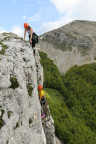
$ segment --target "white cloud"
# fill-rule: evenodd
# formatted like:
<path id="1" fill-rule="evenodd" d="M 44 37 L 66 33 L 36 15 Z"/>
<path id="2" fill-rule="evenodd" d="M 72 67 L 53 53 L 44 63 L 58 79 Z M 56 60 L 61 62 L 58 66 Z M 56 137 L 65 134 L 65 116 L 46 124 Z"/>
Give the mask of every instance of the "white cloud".
<path id="1" fill-rule="evenodd" d="M 60 27 L 72 21 L 73 19 L 74 21 L 76 17 L 75 13 L 77 10 L 78 12 L 77 7 L 79 8 L 79 6 L 83 0 L 50 0 L 55 6 L 58 11 L 59 13 L 60 11 L 61 16 L 58 20 L 54 21 L 44 22 L 41 27 L 39 33 L 43 33 L 49 31 Z"/>
<path id="2" fill-rule="evenodd" d="M 23 29 L 21 27 L 17 26 L 13 26 L 12 29 L 7 31 L 5 28 L 1 27 L 0 28 L 0 33 L 6 32 L 10 32 L 10 31 L 22 37 L 24 32 L 23 33 Z"/>
<path id="3" fill-rule="evenodd" d="M 37 14 L 33 15 L 33 16 L 28 18 L 28 22 L 34 22 L 35 20 L 35 22 L 40 20 L 40 15 L 38 14 Z"/>
<path id="4" fill-rule="evenodd" d="M 22 20 L 26 20 L 26 16 L 21 17 L 24 19 Z"/>
<path id="5" fill-rule="evenodd" d="M 16 34 L 22 37 L 24 32 L 24 31 L 21 27 L 17 26 L 14 26 L 11 31 Z"/>
<path id="6" fill-rule="evenodd" d="M 56 21 L 44 22 L 41 26 L 39 30 L 39 33 L 42 33 L 47 32 L 60 27 L 63 26 L 73 20 L 70 16 L 65 16 L 67 17 L 63 16 L 61 18 Z"/>
<path id="7" fill-rule="evenodd" d="M 63 13 L 67 11 L 72 11 L 74 8 L 75 7 L 79 4 L 81 0 L 50 0 L 55 6 L 60 13 Z"/>
<path id="8" fill-rule="evenodd" d="M 0 27 L 0 33 L 7 32 L 3 27 Z"/>
<path id="9" fill-rule="evenodd" d="M 79 19 L 92 20 L 96 20 L 96 1 L 94 0 L 50 0 L 50 2 L 54 4 L 54 5 L 58 11 L 60 13 L 65 15 L 67 15 L 65 14 L 70 15 L 71 18 Z"/>
<path id="10" fill-rule="evenodd" d="M 85 1 L 81 0 L 50 0 L 55 6 L 58 11 L 61 15 L 61 16 L 58 20 L 54 21 L 44 22 L 41 27 L 39 31 L 39 33 L 43 33 L 54 29 L 66 24 L 72 21 L 73 20 L 91 20 L 96 21 L 96 1 L 94 0 L 83 0 Z"/>
<path id="11" fill-rule="evenodd" d="M 72 12 L 72 16 L 75 16 L 77 20 L 78 17 L 78 19 L 91 20 L 96 20 L 96 1 L 94 0 L 84 0 L 86 1 L 81 0 L 81 2 L 78 7 L 75 8 L 73 14 Z"/>
<path id="12" fill-rule="evenodd" d="M 40 15 L 38 13 L 30 17 L 23 16 L 23 20 L 29 23 L 32 22 L 40 21 Z"/>

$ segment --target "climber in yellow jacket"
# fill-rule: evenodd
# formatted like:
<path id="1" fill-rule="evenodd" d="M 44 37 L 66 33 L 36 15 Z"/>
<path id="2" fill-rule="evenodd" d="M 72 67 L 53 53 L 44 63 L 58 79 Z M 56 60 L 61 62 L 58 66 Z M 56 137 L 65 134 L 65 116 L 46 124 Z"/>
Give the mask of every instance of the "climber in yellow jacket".
<path id="1" fill-rule="evenodd" d="M 43 86 L 42 85 L 38 85 L 38 90 L 39 96 L 41 107 L 41 117 L 44 118 L 48 115 L 49 111 L 48 108 L 48 104 L 46 100 L 45 93 L 43 89 Z"/>
<path id="2" fill-rule="evenodd" d="M 41 106 L 45 104 L 46 102 L 45 93 L 43 89 L 43 86 L 42 85 L 38 85 L 39 98 L 40 100 Z"/>

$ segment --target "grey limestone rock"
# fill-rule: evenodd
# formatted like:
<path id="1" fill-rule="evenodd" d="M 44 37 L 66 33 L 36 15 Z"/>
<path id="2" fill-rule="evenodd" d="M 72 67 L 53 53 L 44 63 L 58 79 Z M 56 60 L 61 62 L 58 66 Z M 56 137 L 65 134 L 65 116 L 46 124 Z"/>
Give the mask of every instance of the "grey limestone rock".
<path id="1" fill-rule="evenodd" d="M 9 33 L 11 34 L 5 33 L 4 34 L 0 34 L 0 41 L 2 41 L 2 43 L 8 47 L 5 52 L 4 55 L 0 55 L 0 144 L 46 144 L 46 139 L 42 124 L 41 117 L 41 108 L 40 103 L 38 97 L 37 84 L 37 70 L 35 61 L 32 49 L 28 44 L 29 43 L 25 42 L 20 38 L 18 38 L 15 34 Z M 43 82 L 42 78 L 38 78 L 41 79 L 42 84 Z M 29 92 L 31 92 L 31 95 L 29 95 Z M 0 47 L 2 47 L 1 44 Z"/>

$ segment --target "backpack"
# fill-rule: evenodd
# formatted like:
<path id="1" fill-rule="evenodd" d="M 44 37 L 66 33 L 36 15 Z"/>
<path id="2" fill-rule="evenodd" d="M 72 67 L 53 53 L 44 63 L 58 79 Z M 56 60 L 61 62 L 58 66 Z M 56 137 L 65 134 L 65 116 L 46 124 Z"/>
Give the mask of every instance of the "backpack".
<path id="1" fill-rule="evenodd" d="M 41 106 L 46 104 L 46 98 L 43 96 L 40 101 L 41 105 Z"/>
<path id="2" fill-rule="evenodd" d="M 33 32 L 32 37 L 32 42 L 37 43 L 38 43 L 38 35 L 37 34 Z"/>

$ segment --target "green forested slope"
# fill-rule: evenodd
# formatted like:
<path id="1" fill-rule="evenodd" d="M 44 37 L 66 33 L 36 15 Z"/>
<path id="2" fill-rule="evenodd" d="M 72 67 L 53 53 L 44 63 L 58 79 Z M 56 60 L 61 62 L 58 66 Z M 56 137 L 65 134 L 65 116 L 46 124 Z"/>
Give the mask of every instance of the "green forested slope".
<path id="1" fill-rule="evenodd" d="M 44 71 L 44 85 L 51 112 L 55 122 L 56 134 L 64 143 L 65 144 L 96 144 L 96 64 L 84 65 L 79 67 L 75 66 L 68 71 L 64 76 L 61 75 L 56 66 L 56 65 L 53 64 L 52 60 L 49 59 L 46 54 L 45 54 L 41 52 L 40 51 L 41 63 L 43 65 Z"/>

